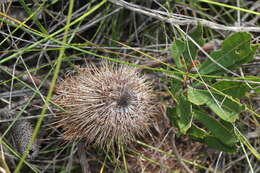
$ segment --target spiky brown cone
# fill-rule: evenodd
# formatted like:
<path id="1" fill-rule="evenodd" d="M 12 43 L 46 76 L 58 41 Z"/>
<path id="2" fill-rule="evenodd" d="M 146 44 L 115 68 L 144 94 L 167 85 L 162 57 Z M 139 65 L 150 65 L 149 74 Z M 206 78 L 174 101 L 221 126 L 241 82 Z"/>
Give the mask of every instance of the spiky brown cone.
<path id="1" fill-rule="evenodd" d="M 142 136 L 148 131 L 150 118 L 155 114 L 156 109 L 153 101 L 154 97 L 151 90 L 151 84 L 147 81 L 145 77 L 138 73 L 136 69 L 132 67 L 124 65 L 115 65 L 104 61 L 99 69 L 94 65 L 88 66 L 88 68 L 78 68 L 78 75 L 74 76 L 69 76 L 57 86 L 57 90 L 58 98 L 54 101 L 64 108 L 65 112 L 61 113 L 60 120 L 57 125 L 64 129 L 64 138 L 67 140 L 75 140 L 82 139 L 86 141 L 86 143 L 93 143 L 102 147 L 108 147 L 112 144 L 116 143 L 120 141 L 126 143 L 132 140 L 137 136 Z"/>

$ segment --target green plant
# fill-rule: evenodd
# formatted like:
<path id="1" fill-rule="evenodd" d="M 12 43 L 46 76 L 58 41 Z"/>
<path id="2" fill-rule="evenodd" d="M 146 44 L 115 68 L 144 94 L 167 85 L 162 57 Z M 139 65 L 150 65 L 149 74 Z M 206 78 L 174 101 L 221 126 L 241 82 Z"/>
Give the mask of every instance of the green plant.
<path id="1" fill-rule="evenodd" d="M 231 71 L 252 60 L 258 46 L 251 43 L 251 34 L 244 32 L 235 33 L 231 35 L 223 41 L 219 50 L 213 51 L 209 56 L 206 52 L 207 57 L 199 65 L 198 57 L 199 47 L 205 43 L 202 38 L 203 32 L 203 28 L 199 26 L 187 36 L 183 36 L 184 40 L 176 39 L 172 44 L 171 51 L 173 59 L 179 72 L 166 73 L 172 77 L 171 86 L 169 90 L 175 103 L 175 105 L 168 108 L 167 112 L 172 124 L 179 129 L 180 135 L 188 135 L 193 139 L 221 151 L 230 152 L 235 152 L 238 146 L 239 142 L 245 144 L 258 159 L 259 155 L 253 148 L 249 146 L 245 139 L 241 140 L 241 133 L 236 127 L 240 114 L 244 111 L 248 111 L 254 116 L 259 117 L 259 115 L 246 105 L 239 101 L 250 91 L 257 92 L 254 82 L 260 80 L 256 78 L 248 76 L 239 76 Z"/>

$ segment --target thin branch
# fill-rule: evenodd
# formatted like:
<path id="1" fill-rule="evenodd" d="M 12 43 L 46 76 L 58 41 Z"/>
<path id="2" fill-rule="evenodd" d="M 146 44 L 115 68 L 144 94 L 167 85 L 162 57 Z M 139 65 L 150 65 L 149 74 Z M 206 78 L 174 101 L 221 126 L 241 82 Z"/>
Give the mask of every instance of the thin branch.
<path id="1" fill-rule="evenodd" d="M 237 32 L 239 31 L 256 32 L 260 32 L 260 27 L 253 27 L 233 26 L 227 26 L 209 21 L 204 19 L 178 14 L 170 13 L 158 10 L 155 10 L 151 9 L 141 6 L 135 4 L 129 3 L 123 0 L 107 0 L 110 2 L 116 5 L 127 9 L 135 12 L 149 16 L 170 24 L 187 25 L 198 25 L 198 23 L 206 27 L 208 27 L 212 29 L 221 30 L 233 31 Z"/>
<path id="2" fill-rule="evenodd" d="M 80 162 L 81 167 L 82 169 L 82 173 L 91 173 L 90 167 L 88 161 L 87 162 L 86 152 L 85 145 L 81 142 L 80 141 L 77 145 L 78 149 L 78 154 Z"/>
<path id="3" fill-rule="evenodd" d="M 175 136 L 173 128 L 170 129 L 170 134 L 169 134 L 171 138 L 171 140 L 173 152 L 175 155 L 177 159 L 183 167 L 188 173 L 192 173 L 192 172 L 189 168 L 184 162 L 182 157 L 181 157 L 175 144 Z"/>

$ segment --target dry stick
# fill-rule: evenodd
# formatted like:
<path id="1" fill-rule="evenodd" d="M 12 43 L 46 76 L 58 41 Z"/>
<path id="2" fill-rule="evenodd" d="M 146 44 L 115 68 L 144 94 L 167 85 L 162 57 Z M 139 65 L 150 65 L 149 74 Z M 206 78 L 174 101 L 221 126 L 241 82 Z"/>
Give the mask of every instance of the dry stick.
<path id="1" fill-rule="evenodd" d="M 175 144 L 175 135 L 173 129 L 174 128 L 170 128 L 170 132 L 169 135 L 171 140 L 172 146 L 173 151 L 177 159 L 188 173 L 192 173 L 192 172 L 185 163 L 184 163 L 182 158 L 179 153 Z"/>
<path id="2" fill-rule="evenodd" d="M 79 142 L 77 145 L 79 159 L 82 170 L 82 173 L 91 173 L 90 167 L 86 157 L 86 151 L 85 146 L 83 142 Z"/>
<path id="3" fill-rule="evenodd" d="M 163 11 L 150 9 L 145 7 L 130 3 L 127 2 L 122 0 L 107 0 L 110 2 L 119 6 L 148 16 L 153 17 L 167 23 L 178 25 L 198 25 L 198 23 L 202 24 L 203 26 L 218 30 L 225 30 L 238 32 L 239 31 L 256 32 L 260 32 L 260 27 L 253 27 L 233 26 L 227 26 L 212 22 L 204 19 L 177 14 L 171 14 Z"/>

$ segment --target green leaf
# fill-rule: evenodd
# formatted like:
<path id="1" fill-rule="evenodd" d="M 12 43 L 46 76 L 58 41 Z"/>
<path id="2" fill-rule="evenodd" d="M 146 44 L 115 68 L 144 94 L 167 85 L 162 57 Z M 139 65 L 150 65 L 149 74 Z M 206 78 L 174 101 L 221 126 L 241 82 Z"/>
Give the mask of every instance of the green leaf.
<path id="1" fill-rule="evenodd" d="M 176 112 L 179 117 L 178 121 L 177 122 L 179 129 L 182 134 L 185 134 L 187 131 L 191 126 L 192 118 L 192 114 L 191 110 L 192 110 L 191 104 L 183 95 L 179 95 L 181 96 L 177 97 L 179 103 L 177 104 L 176 108 Z"/>
<path id="2" fill-rule="evenodd" d="M 194 30 L 189 34 L 192 39 L 199 45 L 201 46 L 204 45 L 205 42 L 203 38 L 203 28 L 201 24 L 199 23 L 196 29 Z M 197 46 L 190 41 L 196 50 L 198 50 Z"/>
<path id="3" fill-rule="evenodd" d="M 186 64 L 190 64 L 191 61 L 196 59 L 197 51 L 198 53 L 198 48 L 192 41 L 188 39 L 184 41 L 177 39 L 172 43 L 171 52 L 172 56 L 174 61 L 176 65 L 179 69 L 184 69 L 184 65 L 183 64 L 182 59 L 184 59 Z M 203 35 L 203 27 L 200 25 L 198 25 L 196 29 L 190 33 L 189 32 L 189 36 L 199 45 L 202 46 L 204 43 L 204 41 L 202 37 Z"/>
<path id="4" fill-rule="evenodd" d="M 232 133 L 233 136 L 237 136 L 235 135 L 234 126 L 233 127 L 232 123 L 230 123 L 221 119 L 220 118 L 220 123 L 224 126 L 225 126 L 226 129 L 231 133 Z"/>
<path id="5" fill-rule="evenodd" d="M 221 91 L 226 94 L 231 96 L 235 98 L 240 98 L 246 95 L 247 92 L 250 91 L 250 88 L 247 83 L 243 82 L 226 81 L 220 81 L 215 83 L 211 86 L 220 91 Z"/>
<path id="6" fill-rule="evenodd" d="M 165 73 L 163 74 L 169 77 L 173 78 L 182 82 L 184 82 L 183 78 L 180 74 L 175 71 L 166 71 L 162 72 Z"/>
<path id="7" fill-rule="evenodd" d="M 250 44 L 251 38 L 251 34 L 250 34 L 246 32 L 238 32 L 232 35 L 222 42 L 222 49 L 219 50 L 212 53 L 211 52 L 211 57 L 218 63 L 227 68 L 230 70 L 240 66 L 240 65 L 250 61 L 253 60 L 253 56 L 256 52 L 258 45 L 252 45 Z M 223 68 L 218 65 L 214 62 L 209 59 L 206 59 L 202 64 L 199 70 L 200 74 L 209 74 L 218 73 L 220 72 L 224 73 Z"/>
<path id="8" fill-rule="evenodd" d="M 182 68 L 183 66 L 182 62 L 181 61 L 181 57 L 183 57 L 183 54 L 186 49 L 185 43 L 183 41 L 179 40 L 175 40 L 172 45 L 171 50 L 170 48 L 172 56 L 175 63 L 178 68 Z"/>
<path id="9" fill-rule="evenodd" d="M 235 136 L 230 129 L 227 128 L 222 124 L 212 117 L 210 116 L 206 113 L 201 111 L 195 110 L 193 110 L 193 117 L 199 121 L 201 123 L 216 137 L 223 143 L 230 146 L 235 145 L 237 142 L 237 140 Z"/>
<path id="10" fill-rule="evenodd" d="M 197 56 L 199 48 L 193 42 L 193 41 L 197 43 L 200 47 L 201 46 L 204 44 L 203 33 L 203 29 L 202 25 L 199 24 L 189 35 L 193 40 L 192 42 L 189 38 L 185 43 L 186 48 L 184 52 L 183 53 L 183 57 L 185 60 L 188 67 L 189 69 L 191 65 L 192 67 L 192 63 L 191 62 L 197 59 Z"/>
<path id="11" fill-rule="evenodd" d="M 216 149 L 219 150 L 226 152 L 235 152 L 236 150 L 236 146 L 229 146 L 225 145 L 215 137 L 213 136 L 208 136 L 204 138 L 202 142 L 203 143 L 208 145 L 208 146 Z"/>
<path id="12" fill-rule="evenodd" d="M 260 94 L 260 88 L 256 88 L 255 91 L 256 93 Z"/>
<path id="13" fill-rule="evenodd" d="M 235 122 L 238 117 L 240 112 L 245 109 L 243 107 L 224 96 L 216 93 L 212 91 L 202 90 L 192 88 L 188 88 L 188 100 L 193 103 L 197 105 L 203 105 L 205 104 L 215 113 L 222 119 L 229 122 Z"/>
<path id="14" fill-rule="evenodd" d="M 209 135 L 204 129 L 197 127 L 193 124 L 192 125 L 190 128 L 187 133 L 192 136 L 196 137 L 197 138 L 201 138 L 202 139 Z"/>
<path id="15" fill-rule="evenodd" d="M 230 146 L 223 143 L 216 137 L 209 134 L 204 130 L 193 125 L 192 125 L 190 129 L 188 130 L 188 134 L 191 138 L 192 139 L 199 142 L 207 145 L 212 148 L 214 148 L 221 151 L 230 152 L 235 152 L 236 150 L 236 146 L 234 145 Z"/>
<path id="16" fill-rule="evenodd" d="M 174 78 L 173 79 L 172 77 L 171 82 L 170 92 L 175 96 L 181 91 L 183 90 L 181 90 L 183 83 L 183 82 Z"/>
<path id="17" fill-rule="evenodd" d="M 167 108 L 167 116 L 168 116 L 170 121 L 173 126 L 178 127 L 178 126 L 177 122 L 179 117 L 178 116 L 176 112 L 176 108 Z"/>
<path id="18" fill-rule="evenodd" d="M 176 97 L 178 102 L 178 103 L 175 108 L 168 108 L 167 110 L 167 114 L 172 124 L 176 127 L 178 127 L 179 130 L 181 134 L 186 134 L 187 130 L 191 127 L 192 118 L 192 114 L 191 109 L 192 111 L 191 104 L 184 96 L 180 94 Z"/>

